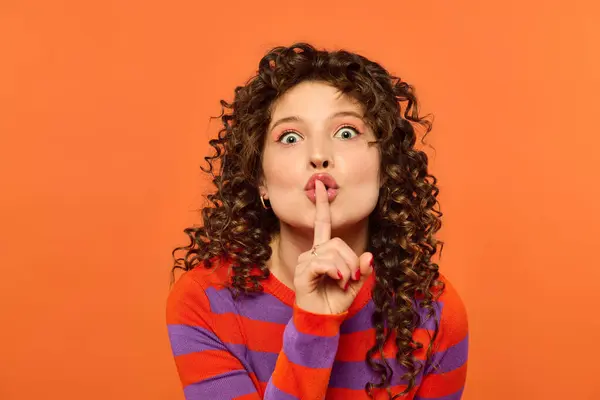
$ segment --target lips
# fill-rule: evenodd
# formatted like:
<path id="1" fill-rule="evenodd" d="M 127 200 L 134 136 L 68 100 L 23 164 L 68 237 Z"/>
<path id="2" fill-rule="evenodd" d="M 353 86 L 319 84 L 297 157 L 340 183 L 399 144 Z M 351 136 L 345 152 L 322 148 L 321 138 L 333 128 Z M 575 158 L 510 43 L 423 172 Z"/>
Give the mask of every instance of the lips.
<path id="1" fill-rule="evenodd" d="M 333 201 L 337 195 L 338 189 L 339 188 L 334 178 L 330 175 L 326 173 L 321 173 L 312 175 L 305 186 L 305 192 L 308 198 L 314 203 L 316 203 L 316 198 L 315 183 L 318 179 L 326 186 L 329 203 Z"/>
<path id="2" fill-rule="evenodd" d="M 334 178 L 330 175 L 326 173 L 318 173 L 320 174 L 315 174 L 311 176 L 306 185 L 305 190 L 315 190 L 315 181 L 320 180 L 327 188 L 338 189 L 338 186 Z"/>

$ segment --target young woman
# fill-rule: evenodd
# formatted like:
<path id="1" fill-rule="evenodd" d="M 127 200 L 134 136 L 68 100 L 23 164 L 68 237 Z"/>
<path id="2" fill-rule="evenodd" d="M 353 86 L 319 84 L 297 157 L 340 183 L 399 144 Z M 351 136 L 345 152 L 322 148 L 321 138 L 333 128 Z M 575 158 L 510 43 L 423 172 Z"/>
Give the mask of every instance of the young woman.
<path id="1" fill-rule="evenodd" d="M 428 156 L 415 148 L 419 128 L 426 133 L 432 128 L 428 120 L 418 115 L 417 100 L 411 86 L 390 74 L 378 64 L 350 51 L 323 51 L 304 43 L 272 49 L 260 62 L 257 75 L 244 86 L 236 88 L 233 103 L 223 102 L 222 129 L 217 139 L 210 141 L 217 154 L 206 158 L 217 191 L 207 197 L 212 204 L 202 210 L 204 226 L 186 229 L 192 243 L 173 252 L 185 250 L 185 257 L 175 259 L 174 269 L 186 270 L 172 287 L 167 306 L 167 323 L 175 361 L 187 399 L 386 399 L 390 398 L 460 400 L 465 381 L 468 346 L 467 316 L 459 296 L 432 260 L 441 244 L 434 236 L 441 226 L 435 177 L 428 173 Z"/>

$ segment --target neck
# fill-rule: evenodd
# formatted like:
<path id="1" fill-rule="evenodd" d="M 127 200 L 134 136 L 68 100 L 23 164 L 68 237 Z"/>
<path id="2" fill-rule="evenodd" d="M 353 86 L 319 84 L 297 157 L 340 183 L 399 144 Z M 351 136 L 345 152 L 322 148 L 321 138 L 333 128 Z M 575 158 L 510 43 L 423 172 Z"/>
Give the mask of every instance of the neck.
<path id="1" fill-rule="evenodd" d="M 310 250 L 313 244 L 313 230 L 302 231 L 280 222 L 280 233 L 271 241 L 272 255 L 268 263 L 268 267 L 278 280 L 293 290 L 293 278 L 299 255 Z M 368 237 L 368 220 L 367 219 L 346 229 L 332 230 L 332 237 L 339 237 L 359 256 L 366 250 Z"/>

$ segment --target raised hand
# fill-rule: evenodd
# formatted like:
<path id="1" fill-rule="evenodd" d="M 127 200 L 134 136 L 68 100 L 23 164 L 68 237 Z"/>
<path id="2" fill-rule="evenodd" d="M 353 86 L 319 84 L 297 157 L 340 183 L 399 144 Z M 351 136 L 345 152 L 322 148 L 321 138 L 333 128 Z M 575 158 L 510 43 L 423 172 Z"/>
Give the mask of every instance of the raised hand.
<path id="1" fill-rule="evenodd" d="M 372 254 L 368 252 L 363 253 L 360 257 L 342 240 L 338 238 L 331 238 L 331 220 L 330 207 L 326 189 L 323 183 L 317 180 L 315 184 L 316 200 L 316 209 L 314 225 L 314 235 L 313 248 L 299 256 L 295 271 L 294 282 L 297 306 L 309 312 L 317 314 L 338 314 L 346 311 L 351 305 L 367 277 L 372 273 Z"/>

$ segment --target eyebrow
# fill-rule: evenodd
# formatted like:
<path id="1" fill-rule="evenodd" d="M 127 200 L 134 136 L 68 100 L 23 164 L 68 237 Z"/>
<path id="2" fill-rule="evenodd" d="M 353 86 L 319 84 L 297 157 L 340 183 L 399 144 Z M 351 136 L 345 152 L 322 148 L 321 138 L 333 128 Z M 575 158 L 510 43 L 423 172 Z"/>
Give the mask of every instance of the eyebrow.
<path id="1" fill-rule="evenodd" d="M 354 111 L 341 111 L 335 113 L 328 117 L 328 121 L 338 117 L 347 116 L 353 116 L 362 120 L 364 116 L 359 113 Z M 281 124 L 288 122 L 302 122 L 302 118 L 298 116 L 291 116 L 285 117 L 277 120 L 268 131 L 272 131 L 276 127 Z"/>

